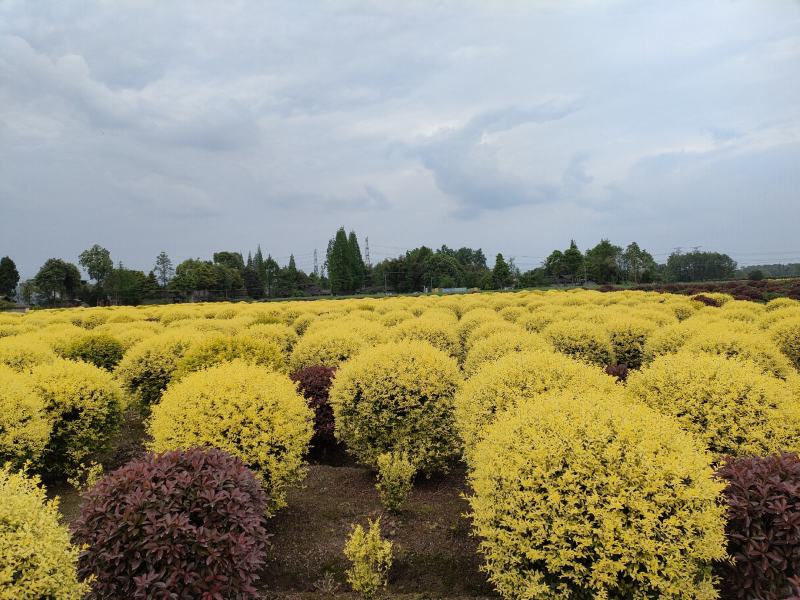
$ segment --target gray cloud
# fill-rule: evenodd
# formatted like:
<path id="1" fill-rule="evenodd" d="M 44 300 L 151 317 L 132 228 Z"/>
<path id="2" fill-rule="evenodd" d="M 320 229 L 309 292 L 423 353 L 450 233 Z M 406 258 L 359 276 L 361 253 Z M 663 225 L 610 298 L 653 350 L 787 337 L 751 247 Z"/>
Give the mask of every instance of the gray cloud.
<path id="1" fill-rule="evenodd" d="M 795 251 L 800 127 L 800 9 L 795 1 L 716 0 L 677 7 L 649 1 L 501 3 L 487 1 L 406 3 L 249 1 L 230 3 L 142 0 L 107 3 L 8 0 L 0 4 L 0 255 L 10 254 L 28 277 L 51 255 L 72 259 L 94 242 L 108 246 L 116 260 L 147 269 L 162 248 L 178 260 L 223 248 L 246 251 L 259 244 L 275 256 L 311 256 L 342 223 L 383 246 L 398 248 L 421 244 L 473 245 L 515 256 L 523 266 L 574 238 L 583 248 L 606 236 L 624 244 L 634 239 L 657 254 L 677 245 L 715 246 L 744 256 L 769 244 L 771 251 Z"/>

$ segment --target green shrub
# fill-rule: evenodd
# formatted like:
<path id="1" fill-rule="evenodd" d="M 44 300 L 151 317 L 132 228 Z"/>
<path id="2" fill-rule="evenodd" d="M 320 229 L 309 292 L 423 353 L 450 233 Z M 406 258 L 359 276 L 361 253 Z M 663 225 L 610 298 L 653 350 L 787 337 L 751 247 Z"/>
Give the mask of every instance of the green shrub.
<path id="1" fill-rule="evenodd" d="M 376 486 L 383 505 L 389 511 L 396 512 L 400 510 L 413 486 L 413 480 L 416 470 L 405 452 L 389 452 L 378 455 L 378 482 Z"/>
<path id="2" fill-rule="evenodd" d="M 447 470 L 449 460 L 459 452 L 454 426 L 452 408 L 453 397 L 461 380 L 456 362 L 443 352 L 423 342 L 404 341 L 379 346 L 360 354 L 340 367 L 330 391 L 330 402 L 333 407 L 336 426 L 335 434 L 362 463 L 376 466 L 379 454 L 391 451 L 405 451 L 419 470 L 427 475 L 433 472 Z"/>
<path id="3" fill-rule="evenodd" d="M 672 421 L 643 406 L 595 392 L 558 392 L 533 402 L 518 402 L 493 423 L 475 451 L 474 470 L 469 477 L 474 493 L 470 500 L 475 531 L 482 539 L 481 546 L 489 578 L 503 598 L 511 599 L 624 598 L 716 599 L 710 562 L 725 557 L 724 517 L 719 495 L 723 486 L 715 479 L 708 458 L 695 440 Z"/>
<path id="4" fill-rule="evenodd" d="M 386 589 L 388 582 L 388 574 L 392 564 L 392 542 L 382 539 L 380 529 L 380 518 L 375 521 L 369 521 L 369 528 L 365 531 L 361 525 L 355 525 L 345 545 L 344 554 L 351 563 L 351 567 L 346 571 L 348 582 L 355 591 L 364 597 L 371 600 L 380 589 Z"/>
<path id="5" fill-rule="evenodd" d="M 76 571 L 79 549 L 71 545 L 69 531 L 60 523 L 57 500 L 47 500 L 45 491 L 36 479 L 12 472 L 6 467 L 0 467 L 0 598 L 4 600 L 81 600 L 89 588 L 78 581 Z"/>

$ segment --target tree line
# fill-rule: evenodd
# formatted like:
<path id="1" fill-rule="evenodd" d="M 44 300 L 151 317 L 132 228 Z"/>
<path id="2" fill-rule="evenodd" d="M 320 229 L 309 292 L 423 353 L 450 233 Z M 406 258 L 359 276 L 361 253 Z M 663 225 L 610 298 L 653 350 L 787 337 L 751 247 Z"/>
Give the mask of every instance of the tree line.
<path id="1" fill-rule="evenodd" d="M 623 248 L 606 239 L 582 252 L 573 239 L 567 248 L 553 250 L 538 267 L 523 272 L 512 259 L 497 253 L 491 265 L 481 248 L 463 247 L 456 249 L 443 245 L 437 249 L 421 246 L 371 265 L 364 259 L 356 233 L 342 227 L 330 238 L 322 265 L 307 273 L 298 268 L 293 254 L 283 266 L 269 254 L 265 257 L 259 246 L 245 258 L 239 251 L 214 251 L 212 259 L 190 258 L 175 265 L 165 251 L 160 253 L 147 273 L 114 262 L 109 250 L 96 244 L 79 255 L 78 263 L 88 275 L 88 280 L 83 280 L 78 266 L 59 258 L 48 259 L 33 278 L 19 285 L 19 298 L 29 304 L 60 305 L 80 301 L 92 305 L 121 304 L 251 298 L 258 299 L 365 293 L 405 293 L 458 288 L 492 290 L 557 285 L 648 283 L 722 280 L 747 275 L 730 256 L 716 252 L 672 252 L 664 263 L 658 263 L 649 252 L 633 241 Z M 0 261 L 0 297 L 14 298 L 20 278 L 13 260 L 4 256 Z M 785 265 L 769 265 L 771 274 Z"/>

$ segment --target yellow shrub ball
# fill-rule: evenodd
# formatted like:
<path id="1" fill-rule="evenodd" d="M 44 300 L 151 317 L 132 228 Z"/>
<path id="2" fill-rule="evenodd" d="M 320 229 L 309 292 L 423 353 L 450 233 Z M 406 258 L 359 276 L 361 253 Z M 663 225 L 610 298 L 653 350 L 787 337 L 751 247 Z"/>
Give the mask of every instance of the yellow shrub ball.
<path id="1" fill-rule="evenodd" d="M 299 337 L 293 328 L 287 325 L 279 323 L 271 324 L 254 324 L 246 328 L 245 333 L 250 336 L 265 341 L 275 342 L 281 349 L 284 354 L 288 356 Z"/>
<path id="2" fill-rule="evenodd" d="M 204 337 L 188 348 L 178 363 L 173 379 L 177 380 L 190 373 L 222 363 L 238 359 L 248 363 L 276 371 L 285 371 L 286 367 L 284 357 L 280 347 L 273 341 L 267 341 L 248 334 L 240 334 L 232 336 L 228 336 L 221 334 L 212 334 Z"/>
<path id="3" fill-rule="evenodd" d="M 529 351 L 552 351 L 552 347 L 543 337 L 520 330 L 510 332 L 502 331 L 492 334 L 475 342 L 467 353 L 463 367 L 464 372 L 467 377 L 474 375 L 483 365 L 492 363 L 506 355 L 511 353 Z"/>
<path id="4" fill-rule="evenodd" d="M 511 600 L 589 598 L 649 598 L 710 600 L 717 597 L 710 564 L 725 557 L 724 508 L 718 499 L 724 485 L 715 479 L 707 456 L 691 436 L 681 431 L 674 422 L 645 407 L 595 392 L 573 390 L 543 397 L 535 402 L 519 401 L 499 416 L 476 449 L 471 481 L 471 515 L 490 580 L 502 597 Z"/>
<path id="5" fill-rule="evenodd" d="M 709 335 L 702 331 L 686 343 L 683 349 L 689 352 L 701 352 L 723 356 L 728 358 L 747 359 L 758 365 L 763 372 L 785 379 L 792 370 L 792 366 L 789 360 L 775 346 L 768 337 L 762 334 L 755 334 L 739 333 L 731 331 L 713 330 Z"/>
<path id="6" fill-rule="evenodd" d="M 602 327 L 581 321 L 570 320 L 555 322 L 549 325 L 542 331 L 542 335 L 549 341 L 555 350 L 573 358 L 592 364 L 600 366 L 606 366 L 616 362 L 609 337 Z"/>
<path id="7" fill-rule="evenodd" d="M 25 371 L 34 366 L 53 362 L 57 357 L 51 348 L 37 337 L 35 333 L 0 338 L 0 363 L 5 365 L 17 371 Z"/>
<path id="8" fill-rule="evenodd" d="M 604 328 L 610 342 L 612 353 L 616 362 L 620 364 L 624 364 L 633 369 L 639 368 L 643 362 L 645 345 L 649 337 L 656 328 L 655 324 L 640 318 L 633 318 L 617 317 L 604 322 Z"/>
<path id="9" fill-rule="evenodd" d="M 79 549 L 71 544 L 69 529 L 61 524 L 57 500 L 48 500 L 44 488 L 40 486 L 38 479 L 28 477 L 0 465 L 0 600 L 81 600 L 89 591 L 88 585 L 78 581 L 77 568 Z"/>
<path id="10" fill-rule="evenodd" d="M 791 362 L 796 370 L 800 371 L 800 314 L 798 317 L 781 320 L 774 324 L 769 331 L 769 335 L 775 343 L 777 347 Z"/>
<path id="11" fill-rule="evenodd" d="M 614 379 L 597 368 L 550 351 L 529 352 L 511 353 L 487 364 L 463 384 L 454 399 L 454 412 L 457 429 L 463 443 L 464 458 L 470 463 L 475 446 L 482 437 L 486 428 L 493 422 L 495 415 L 520 399 L 535 399 L 548 392 L 572 389 L 587 390 L 594 389 L 611 396 L 621 392 Z"/>
<path id="12" fill-rule="evenodd" d="M 306 332 L 296 344 L 289 358 L 289 370 L 293 372 L 306 367 L 320 365 L 331 367 L 337 367 L 369 346 L 368 342 L 356 333 L 350 331 L 345 327 L 337 327 L 315 332 Z"/>
<path id="13" fill-rule="evenodd" d="M 312 435 L 312 412 L 287 375 L 267 371 L 260 367 L 236 360 L 193 373 L 169 387 L 158 404 L 153 407 L 148 429 L 152 437 L 151 449 L 156 452 L 202 446 L 215 447 L 239 457 L 260 477 L 269 497 L 270 514 L 285 506 L 287 491 L 291 485 L 301 480 L 305 473 L 303 459 Z"/>
<path id="14" fill-rule="evenodd" d="M 628 377 L 627 390 L 633 397 L 664 414 L 676 418 L 683 428 L 697 436 L 711 452 L 718 456 L 764 455 L 778 451 L 795 451 L 800 449 L 800 405 L 792 401 L 790 389 L 784 381 L 762 373 L 759 366 L 749 361 L 728 359 L 721 356 L 681 352 L 676 354 L 661 356 L 639 372 Z"/>
<path id="15" fill-rule="evenodd" d="M 461 354 L 461 345 L 454 323 L 423 316 L 418 318 L 408 319 L 396 325 L 392 330 L 394 339 L 398 341 L 407 340 L 413 340 L 425 342 L 442 351 L 454 358 L 458 359 Z"/>
<path id="16" fill-rule="evenodd" d="M 9 463 L 13 469 L 21 469 L 28 462 L 32 468 L 39 468 L 41 458 L 50 438 L 52 425 L 44 409 L 44 404 L 41 398 L 27 382 L 27 378 L 5 366 L 0 365 L 0 465 Z"/>
<path id="17" fill-rule="evenodd" d="M 448 355 L 426 343 L 408 340 L 378 346 L 358 355 L 343 365 L 337 373 L 330 391 L 330 399 L 336 423 L 335 435 L 360 462 L 376 467 L 378 457 L 385 452 L 406 452 L 410 461 L 424 474 L 446 471 L 452 458 L 458 454 L 459 446 L 454 426 L 453 397 L 461 381 L 457 363 Z"/>

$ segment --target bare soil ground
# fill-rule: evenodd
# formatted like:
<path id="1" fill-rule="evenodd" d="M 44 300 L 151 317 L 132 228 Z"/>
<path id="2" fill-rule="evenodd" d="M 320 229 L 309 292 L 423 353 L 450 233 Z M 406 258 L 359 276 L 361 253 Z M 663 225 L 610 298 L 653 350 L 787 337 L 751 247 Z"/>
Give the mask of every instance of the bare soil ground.
<path id="1" fill-rule="evenodd" d="M 353 524 L 366 524 L 367 519 L 381 517 L 383 535 L 394 543 L 394 560 L 389 583 L 390 598 L 413 600 L 495 597 L 480 568 L 481 561 L 466 513 L 469 507 L 462 495 L 467 492 L 464 469 L 458 466 L 449 475 L 417 481 L 401 514 L 391 514 L 383 509 L 374 485 L 374 473 L 339 454 L 326 457 L 325 464 L 312 464 L 303 483 L 290 492 L 287 506 L 268 522 L 271 546 L 267 564 L 261 577 L 264 598 L 268 600 L 309 600 L 319 598 L 355 598 L 346 582 L 345 570 L 348 565 L 342 550 Z M 129 415 L 109 453 L 103 461 L 107 468 L 115 468 L 143 452 L 144 433 L 139 415 Z M 80 497 L 73 487 L 65 483 L 52 483 L 48 486 L 50 495 L 60 497 L 60 509 L 67 523 L 74 520 L 79 512 Z"/>

